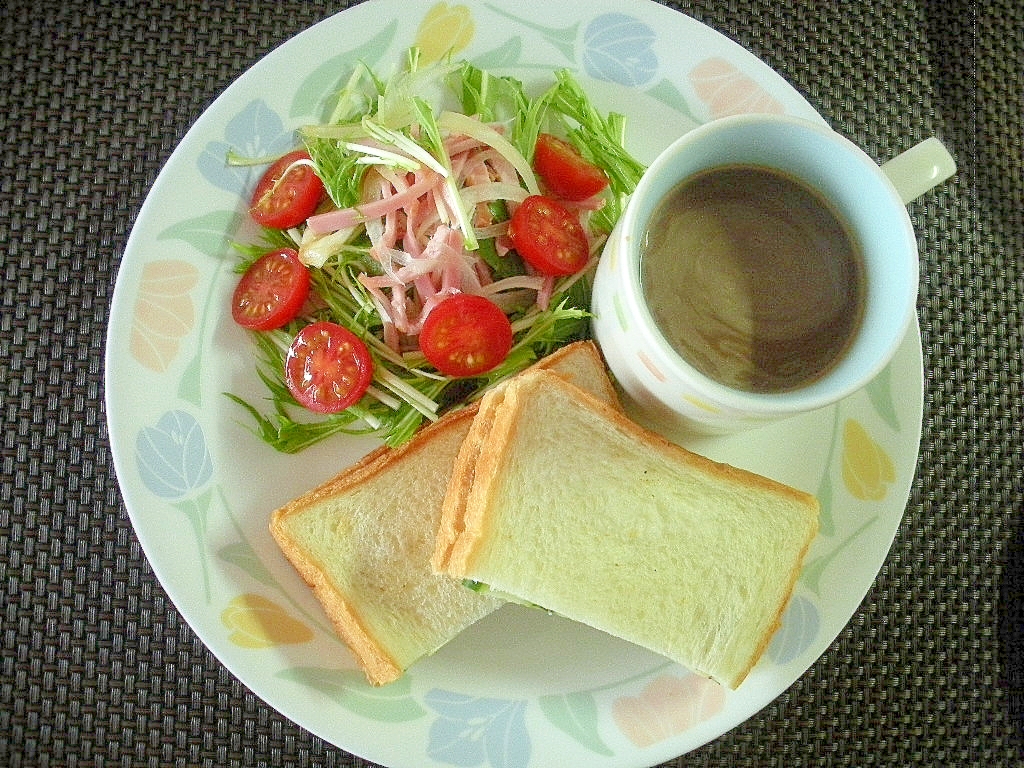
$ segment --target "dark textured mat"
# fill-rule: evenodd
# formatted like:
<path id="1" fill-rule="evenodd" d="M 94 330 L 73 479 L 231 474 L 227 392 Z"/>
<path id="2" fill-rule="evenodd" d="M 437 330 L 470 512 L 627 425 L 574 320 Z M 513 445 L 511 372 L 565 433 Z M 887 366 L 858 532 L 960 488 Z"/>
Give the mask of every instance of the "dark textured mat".
<path id="1" fill-rule="evenodd" d="M 71 1 L 6 4 L 0 12 L 0 258 L 2 262 L 0 516 L 0 764 L 12 766 L 360 766 L 367 765 L 301 730 L 257 699 L 202 646 L 164 595 L 133 534 L 113 474 L 105 427 L 102 357 L 109 304 L 121 251 L 147 190 L 178 139 L 224 87 L 269 49 L 345 4 L 170 2 L 161 4 Z M 971 2 L 780 2 L 731 0 L 672 4 L 738 41 L 787 77 L 831 123 L 881 161 L 931 133 L 947 141 L 961 164 L 957 181 L 911 205 L 924 267 L 919 311 L 927 375 L 922 455 L 905 517 L 886 564 L 860 610 L 824 656 L 781 697 L 744 725 L 671 765 L 745 766 L 840 765 L 1010 766 L 1020 763 L 1024 639 L 1024 501 L 1021 362 L 1024 297 L 1024 189 L 1022 155 L 1024 5 L 1014 0 Z"/>

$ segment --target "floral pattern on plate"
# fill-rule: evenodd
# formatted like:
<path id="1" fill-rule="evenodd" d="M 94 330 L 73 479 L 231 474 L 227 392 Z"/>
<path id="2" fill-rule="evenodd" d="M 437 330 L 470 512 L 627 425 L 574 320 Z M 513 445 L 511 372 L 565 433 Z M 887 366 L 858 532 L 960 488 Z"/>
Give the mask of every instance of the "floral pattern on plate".
<path id="1" fill-rule="evenodd" d="M 291 148 L 295 127 L 325 114 L 326 101 L 358 59 L 385 73 L 414 42 L 428 61 L 465 56 L 481 66 L 536 79 L 559 67 L 572 67 L 615 94 L 617 108 L 642 125 L 639 96 L 689 125 L 741 111 L 789 111 L 817 120 L 811 106 L 754 57 L 708 28 L 655 3 L 579 0 L 559 6 L 533 0 L 511 5 L 484 2 L 407 4 L 398 0 L 382 0 L 353 7 L 296 37 L 247 72 L 203 116 L 170 159 L 130 238 L 112 310 L 107 379 L 113 453 L 129 512 L 155 571 L 202 640 L 254 691 L 305 727 L 346 749 L 392 766 L 535 766 L 559 763 L 622 767 L 654 764 L 696 747 L 756 713 L 806 669 L 845 625 L 880 565 L 900 519 L 916 460 L 922 388 L 919 338 L 910 338 L 895 363 L 863 392 L 821 414 L 748 438 L 707 443 L 708 452 L 815 491 L 822 504 L 822 528 L 781 625 L 749 682 L 731 692 L 662 660 L 628 661 L 594 672 L 583 658 L 552 659 L 550 681 L 526 681 L 469 665 L 447 672 L 429 664 L 380 689 L 371 688 L 349 662 L 327 619 L 276 550 L 266 531 L 266 499 L 285 490 L 239 475 L 249 456 L 286 480 L 308 465 L 272 456 L 254 440 L 248 445 L 221 393 L 238 364 L 225 365 L 226 335 L 220 303 L 232 284 L 229 241 L 247 228 L 244 196 L 257 170 L 224 162 L 228 153 L 267 158 Z M 558 684 L 560 664 L 578 664 L 585 681 Z M 341 444 L 338 449 L 352 462 L 362 450 Z M 761 467 L 783 445 L 777 462 Z"/>

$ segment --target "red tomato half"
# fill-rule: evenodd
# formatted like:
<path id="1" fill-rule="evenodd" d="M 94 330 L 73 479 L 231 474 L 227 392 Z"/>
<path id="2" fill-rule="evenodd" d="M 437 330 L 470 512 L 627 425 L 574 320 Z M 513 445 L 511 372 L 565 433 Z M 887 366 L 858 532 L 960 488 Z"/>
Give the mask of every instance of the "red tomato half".
<path id="1" fill-rule="evenodd" d="M 320 321 L 308 325 L 297 334 L 287 353 L 285 361 L 285 379 L 287 387 L 298 403 L 311 410 L 320 413 L 337 413 L 358 402 L 369 386 L 373 376 L 373 361 L 365 343 L 345 327 L 328 321 Z"/>
<path id="2" fill-rule="evenodd" d="M 534 165 L 548 189 L 555 195 L 566 200 L 577 201 L 592 197 L 608 186 L 608 180 L 601 168 L 585 159 L 572 144 L 549 134 L 540 133 L 535 146 Z"/>
<path id="3" fill-rule="evenodd" d="M 541 195 L 528 196 L 516 209 L 509 224 L 509 235 L 515 248 L 523 259 L 540 273 L 559 276 L 572 274 L 583 268 L 589 260 L 589 244 L 579 218 L 555 200 Z"/>
<path id="4" fill-rule="evenodd" d="M 281 327 L 294 318 L 301 309 L 309 294 L 310 278 L 308 269 L 299 259 L 297 251 L 289 248 L 283 248 L 262 256 L 247 269 L 235 289 L 232 299 L 232 317 L 239 325 L 254 330 L 266 331 Z"/>
<path id="5" fill-rule="evenodd" d="M 310 164 L 310 156 L 306 151 L 296 150 L 283 156 L 270 166 L 258 183 L 254 191 L 250 207 L 250 212 L 254 220 L 263 227 L 284 229 L 296 226 L 306 220 L 316 209 L 324 195 L 324 185 Z"/>
<path id="6" fill-rule="evenodd" d="M 431 310 L 425 321 L 419 337 L 420 348 L 429 362 L 443 374 L 458 377 L 476 376 L 492 369 L 505 360 L 514 341 L 510 321 L 498 306 L 484 297 L 470 294 L 455 294 L 441 302 Z"/>

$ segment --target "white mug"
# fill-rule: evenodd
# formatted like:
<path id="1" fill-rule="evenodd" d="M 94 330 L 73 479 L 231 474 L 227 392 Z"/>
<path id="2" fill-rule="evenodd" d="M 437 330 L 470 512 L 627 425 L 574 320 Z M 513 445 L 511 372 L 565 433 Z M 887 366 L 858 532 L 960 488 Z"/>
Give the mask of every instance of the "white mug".
<path id="1" fill-rule="evenodd" d="M 722 432 L 745 428 L 830 405 L 863 387 L 889 363 L 915 316 L 918 287 L 918 255 L 915 235 L 905 204 L 955 173 L 954 161 L 938 141 L 930 138 L 881 167 L 853 143 L 824 125 L 786 116 L 751 114 L 718 119 L 686 133 L 659 155 L 646 171 L 606 246 L 595 275 L 592 300 L 592 329 L 611 371 L 627 398 L 650 418 L 672 420 L 704 432 Z M 672 348 L 655 323 L 641 284 L 641 240 L 659 203 L 679 182 L 707 169 L 737 164 L 754 165 L 777 170 L 810 186 L 835 208 L 859 244 L 863 260 L 865 295 L 862 320 L 843 356 L 822 376 L 794 389 L 765 393 L 751 392 L 724 385 L 697 370 Z"/>

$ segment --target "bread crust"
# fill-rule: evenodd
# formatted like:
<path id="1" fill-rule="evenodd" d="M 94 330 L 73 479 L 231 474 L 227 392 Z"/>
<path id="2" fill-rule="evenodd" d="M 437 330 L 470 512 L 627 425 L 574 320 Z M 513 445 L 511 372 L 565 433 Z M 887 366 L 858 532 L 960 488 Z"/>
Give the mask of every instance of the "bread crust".
<path id="1" fill-rule="evenodd" d="M 338 634 L 350 649 L 372 685 L 381 685 L 394 681 L 402 675 L 404 670 L 387 652 L 384 644 L 369 632 L 358 611 L 326 576 L 319 563 L 307 556 L 289 535 L 285 522 L 291 516 L 300 514 L 324 500 L 340 494 L 394 468 L 405 457 L 417 451 L 430 450 L 435 438 L 451 429 L 466 428 L 476 414 L 479 405 L 473 405 L 449 414 L 423 428 L 408 442 L 397 448 L 379 447 L 332 478 L 273 512 L 270 521 L 270 531 L 283 553 L 314 593 Z"/>
<path id="2" fill-rule="evenodd" d="M 388 652 L 383 638 L 376 638 L 369 630 L 357 606 L 338 589 L 326 574 L 323 565 L 307 554 L 288 534 L 288 519 L 334 497 L 342 495 L 388 472 L 400 472 L 404 460 L 415 452 L 435 449 L 435 439 L 453 429 L 467 430 L 467 439 L 475 425 L 473 441 L 485 439 L 484 421 L 477 425 L 477 417 L 488 397 L 499 398 L 501 387 L 491 391 L 481 402 L 472 404 L 422 428 L 410 441 L 396 448 L 380 447 L 325 482 L 271 513 L 270 530 L 279 547 L 314 593 L 339 635 L 350 649 L 371 683 L 379 685 L 393 681 L 403 674 L 401 666 Z M 563 375 L 584 377 L 590 386 L 598 387 L 604 397 L 618 401 L 595 344 L 587 341 L 566 345 L 534 365 L 541 368 L 562 368 Z M 476 459 L 474 455 L 453 468 L 453 482 L 458 472 L 469 473 L 458 482 L 467 486 L 472 478 Z M 465 451 L 479 450 L 481 443 L 464 440 Z M 444 542 L 446 528 L 442 526 L 435 536 Z M 431 556 L 437 557 L 437 547 Z"/>
<path id="3" fill-rule="evenodd" d="M 380 446 L 317 487 L 305 493 L 271 513 L 271 531 L 275 530 L 281 520 L 291 515 L 299 513 L 323 499 L 339 494 L 388 470 L 408 454 L 429 448 L 430 441 L 444 431 L 455 427 L 467 420 L 474 419 L 480 403 L 473 403 L 459 410 L 447 414 L 440 419 L 420 429 L 409 441 L 395 448 Z"/>
<path id="4" fill-rule="evenodd" d="M 464 540 L 466 533 L 466 510 L 467 496 L 473 485 L 476 475 L 478 458 L 488 438 L 495 411 L 504 397 L 504 388 L 489 391 L 481 400 L 473 421 L 457 455 L 444 499 L 431 564 L 436 573 L 451 574 L 451 561 L 453 557 L 460 557 L 469 545 Z M 454 551 L 457 542 L 461 542 L 459 554 Z"/>
<path id="5" fill-rule="evenodd" d="M 452 575 L 467 570 L 475 528 L 467 529 L 466 513 L 468 497 L 473 488 L 479 465 L 478 460 L 485 445 L 489 442 L 495 414 L 501 406 L 508 384 L 488 392 L 483 398 L 470 430 L 459 451 L 444 500 L 432 566 L 436 572 Z M 595 343 L 589 340 L 570 343 L 541 360 L 521 375 L 531 371 L 544 370 L 564 381 L 583 370 L 585 360 L 601 374 L 578 389 L 621 411 L 618 395 L 606 371 L 606 366 Z"/>
<path id="6" fill-rule="evenodd" d="M 708 474 L 736 484 L 756 487 L 789 497 L 801 504 L 812 505 L 816 512 L 814 530 L 816 534 L 819 502 L 813 495 L 761 475 L 716 461 L 675 444 L 663 436 L 634 422 L 620 409 L 569 383 L 549 371 L 530 369 L 509 382 L 488 420 L 480 425 L 487 430 L 481 441 L 481 448 L 474 452 L 477 458 L 474 476 L 480 483 L 471 483 L 466 500 L 472 500 L 474 506 L 484 506 L 487 490 L 483 485 L 495 477 L 496 469 L 500 465 L 505 444 L 512 436 L 518 416 L 516 412 L 520 401 L 534 396 L 537 389 L 549 386 L 562 389 L 578 401 L 580 405 L 600 413 L 615 428 L 627 434 L 640 445 L 700 469 Z M 464 525 L 460 527 L 468 541 L 479 542 L 482 534 L 470 524 L 481 524 L 479 509 L 463 512 Z M 449 573 L 463 577 L 472 551 L 466 551 L 456 560 L 449 559 Z M 456 547 L 462 550 L 462 545 L 456 542 Z"/>
<path id="7" fill-rule="evenodd" d="M 590 358 L 590 363 L 601 370 L 601 375 L 580 389 L 621 410 L 621 405 L 618 394 L 607 371 L 607 366 L 595 342 L 591 340 L 572 342 L 538 361 L 530 370 L 549 370 L 569 380 L 573 377 L 571 371 L 577 370 L 576 365 L 569 362 L 572 357 L 580 355 Z"/>
<path id="8" fill-rule="evenodd" d="M 471 470 L 463 475 L 468 479 L 464 487 L 450 488 L 450 492 L 456 497 L 455 507 L 458 514 L 458 520 L 455 525 L 455 534 L 445 564 L 445 572 L 454 577 L 462 578 L 468 575 L 480 546 L 488 537 L 491 529 L 487 499 L 504 457 L 504 447 L 511 438 L 518 420 L 509 416 L 515 413 L 514 403 L 518 392 L 517 380 L 510 383 L 495 401 L 483 421 L 478 418 L 473 422 L 481 421 L 483 433 L 478 450 L 467 452 L 467 457 L 475 461 Z M 544 371 L 544 376 L 563 381 L 553 374 Z M 514 407 L 503 407 L 508 402 Z"/>
<path id="9" fill-rule="evenodd" d="M 628 434 L 640 444 L 698 468 L 708 473 L 738 484 L 757 487 L 790 497 L 800 502 L 818 507 L 818 501 L 813 495 L 761 475 L 724 463 L 715 461 L 672 442 L 660 434 L 644 427 L 630 419 L 621 409 L 609 405 L 586 391 L 572 391 L 572 395 L 581 405 L 599 412 L 617 429 Z M 564 389 L 570 385 L 563 381 L 532 380 L 545 374 L 541 371 L 526 371 L 516 382 L 524 388 L 530 388 L 531 392 L 516 393 L 516 397 L 530 397 L 536 388 L 550 385 Z"/>
<path id="10" fill-rule="evenodd" d="M 370 634 L 356 611 L 326 577 L 320 568 L 290 545 L 287 538 L 281 538 L 274 534 L 288 558 L 319 601 L 337 633 L 349 648 L 370 683 L 375 686 L 384 685 L 397 679 L 404 673 L 397 663 Z"/>
<path id="11" fill-rule="evenodd" d="M 732 689 L 738 688 L 746 678 L 763 655 L 776 631 L 781 627 L 783 616 L 791 600 L 801 573 L 804 561 L 812 543 L 816 537 L 819 529 L 819 502 L 815 499 L 816 510 L 806 539 L 790 575 L 785 598 L 781 603 L 771 623 L 769 624 L 745 668 L 740 670 L 731 680 L 723 680 L 723 684 Z"/>
<path id="12" fill-rule="evenodd" d="M 748 663 L 732 675 L 714 678 L 731 688 L 738 687 L 763 654 L 775 632 L 781 624 L 782 615 L 791 598 L 802 569 L 802 563 L 818 531 L 819 501 L 812 495 L 763 476 L 726 464 L 717 462 L 679 446 L 660 435 L 633 422 L 621 410 L 543 370 L 530 370 L 509 383 L 486 423 L 487 431 L 476 454 L 476 463 L 469 489 L 459 490 L 464 496 L 460 527 L 445 564 L 447 573 L 457 577 L 473 577 L 474 562 L 493 534 L 494 522 L 490 516 L 490 496 L 503 468 L 506 448 L 521 421 L 520 409 L 523 403 L 538 396 L 542 388 L 554 388 L 583 408 L 591 410 L 613 428 L 644 449 L 662 454 L 671 461 L 689 465 L 710 477 L 735 485 L 768 492 L 791 499 L 807 511 L 807 525 L 799 556 L 795 561 L 782 592 L 785 596 L 771 621 L 757 643 Z"/>

